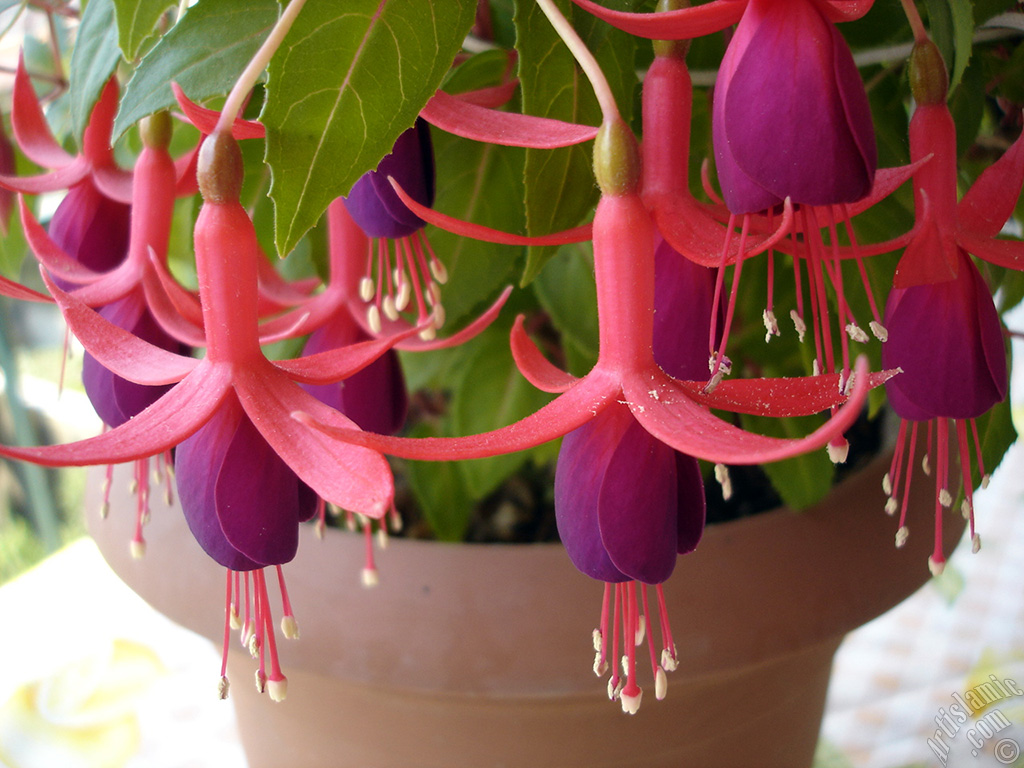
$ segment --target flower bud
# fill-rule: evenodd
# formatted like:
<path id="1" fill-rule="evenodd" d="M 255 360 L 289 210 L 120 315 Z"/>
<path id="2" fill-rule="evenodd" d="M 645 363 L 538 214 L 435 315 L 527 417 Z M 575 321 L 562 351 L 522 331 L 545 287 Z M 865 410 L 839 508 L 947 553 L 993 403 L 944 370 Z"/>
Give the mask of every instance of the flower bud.
<path id="1" fill-rule="evenodd" d="M 936 44 L 929 39 L 915 43 L 910 56 L 909 78 L 913 97 L 918 105 L 933 105 L 945 103 L 948 91 L 948 75 L 944 60 Z"/>
<path id="2" fill-rule="evenodd" d="M 208 137 L 200 148 L 197 166 L 197 181 L 204 201 L 214 203 L 238 202 L 244 175 L 242 157 L 237 141 L 228 133 L 216 132 Z"/>
<path id="3" fill-rule="evenodd" d="M 595 176 L 602 193 L 615 195 L 628 194 L 636 191 L 639 185 L 641 162 L 636 140 L 632 132 L 624 122 L 618 120 L 602 124 L 595 139 L 593 159 L 593 164 Z"/>
<path id="4" fill-rule="evenodd" d="M 145 146 L 156 149 L 166 149 L 170 144 L 173 128 L 170 115 L 165 111 L 159 111 L 148 117 L 144 118 L 140 123 L 140 135 Z"/>
<path id="5" fill-rule="evenodd" d="M 681 60 L 686 58 L 690 44 L 689 39 L 680 39 L 678 40 L 656 40 L 652 41 L 655 55 L 659 57 L 672 58 Z M 679 10 L 690 7 L 690 0 L 659 0 L 656 8 L 656 12 L 665 12 Z"/>

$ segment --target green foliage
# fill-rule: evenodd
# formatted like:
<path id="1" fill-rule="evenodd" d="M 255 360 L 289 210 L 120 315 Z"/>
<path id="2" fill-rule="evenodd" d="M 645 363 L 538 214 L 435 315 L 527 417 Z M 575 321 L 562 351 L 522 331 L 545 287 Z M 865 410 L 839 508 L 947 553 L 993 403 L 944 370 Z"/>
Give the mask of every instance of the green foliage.
<path id="1" fill-rule="evenodd" d="M 76 137 L 81 137 L 97 99 L 121 58 L 114 15 L 113 0 L 91 0 L 83 14 L 77 43 L 72 54 L 70 68 L 70 88 L 72 126 Z"/>
<path id="2" fill-rule="evenodd" d="M 114 0 L 119 46 L 124 58 L 130 61 L 136 58 L 143 44 L 153 33 L 157 23 L 167 9 L 174 6 L 174 0 Z"/>
<path id="3" fill-rule="evenodd" d="M 143 117 L 176 104 L 170 84 L 176 82 L 190 99 L 200 102 L 210 97 L 226 95 L 269 32 L 278 17 L 278 0 L 253 0 L 242 5 L 230 0 L 205 0 L 191 8 L 160 40 L 139 64 L 127 85 L 115 124 L 114 135 L 118 136 Z"/>
<path id="4" fill-rule="evenodd" d="M 310 3 L 298 17 L 286 40 L 270 63 L 267 100 L 261 118 L 267 128 L 266 160 L 271 168 L 277 251 L 283 255 L 290 251 L 336 197 L 347 194 L 354 182 L 389 152 L 400 133 L 411 126 L 421 108 L 439 86 L 472 23 L 476 4 L 470 0 L 351 0 L 342 5 Z"/>

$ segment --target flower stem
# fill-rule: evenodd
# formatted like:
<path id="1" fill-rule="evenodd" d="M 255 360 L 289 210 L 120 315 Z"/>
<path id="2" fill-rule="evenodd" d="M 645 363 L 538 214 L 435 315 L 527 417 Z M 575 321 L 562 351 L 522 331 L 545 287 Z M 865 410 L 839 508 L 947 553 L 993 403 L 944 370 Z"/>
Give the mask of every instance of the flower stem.
<path id="1" fill-rule="evenodd" d="M 928 35 L 920 15 L 913 0 L 901 0 L 905 13 L 913 31 L 915 42 L 921 43 L 928 40 Z"/>
<path id="2" fill-rule="evenodd" d="M 570 50 L 593 87 L 603 114 L 603 122 L 608 123 L 621 120 L 615 99 L 607 80 L 596 59 L 568 21 L 552 0 L 537 0 L 538 4 L 551 23 L 555 30 Z"/>
<path id="3" fill-rule="evenodd" d="M 229 134 L 231 125 L 238 114 L 247 95 L 279 47 L 306 0 L 291 0 L 269 35 L 239 77 L 228 96 L 215 129 Z"/>

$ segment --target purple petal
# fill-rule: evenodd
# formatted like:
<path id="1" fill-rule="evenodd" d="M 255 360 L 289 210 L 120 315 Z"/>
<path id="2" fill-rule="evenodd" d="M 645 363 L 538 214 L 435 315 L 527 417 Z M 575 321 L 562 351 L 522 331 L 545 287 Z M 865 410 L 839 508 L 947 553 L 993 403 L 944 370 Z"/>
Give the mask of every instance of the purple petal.
<path id="1" fill-rule="evenodd" d="M 716 277 L 715 270 L 696 264 L 678 253 L 664 240 L 655 251 L 655 306 L 653 344 L 655 360 L 668 374 L 678 379 L 703 381 L 708 379 L 709 338 Z M 724 310 L 717 325 L 719 337 L 724 324 Z"/>
<path id="2" fill-rule="evenodd" d="M 629 427 L 621 437 L 603 478 L 598 503 L 598 517 L 601 536 L 609 556 L 616 568 L 630 578 L 649 584 L 662 583 L 670 576 L 675 566 L 678 542 L 678 505 L 675 451 L 652 436 L 636 420 L 630 419 Z"/>
<path id="3" fill-rule="evenodd" d="M 621 582 L 629 579 L 612 562 L 604 545 L 598 523 L 598 506 L 605 475 L 619 439 L 633 420 L 628 411 L 614 403 L 602 411 L 592 420 L 569 433 L 563 439 L 557 462 L 554 488 L 556 520 L 560 538 L 575 567 L 582 573 L 592 578 L 607 582 Z"/>
<path id="4" fill-rule="evenodd" d="M 230 396 L 204 427 L 180 445 L 176 454 L 176 472 L 182 505 L 191 530 L 205 551 L 219 563 L 233 569 L 242 570 L 291 561 L 297 549 L 299 521 L 310 517 L 315 509 L 317 499 L 268 445 L 241 408 L 236 398 Z"/>
<path id="5" fill-rule="evenodd" d="M 686 554 L 694 550 L 702 537 L 706 520 L 706 501 L 703 478 L 698 461 L 694 458 L 679 452 L 674 452 L 676 461 L 676 472 L 678 492 L 677 554 Z"/>
<path id="6" fill-rule="evenodd" d="M 899 367 L 904 371 L 886 382 L 886 391 L 891 405 L 902 418 L 924 420 L 936 417 L 975 418 L 1006 397 L 1008 383 L 1006 357 L 1001 326 L 990 292 L 973 262 L 964 251 L 958 250 L 960 261 L 957 279 L 893 290 L 887 303 L 885 324 L 890 337 L 883 346 L 882 367 Z"/>
<path id="7" fill-rule="evenodd" d="M 305 390 L 322 402 L 343 413 L 364 430 L 381 434 L 394 434 L 403 426 L 408 408 L 408 400 L 404 377 L 398 357 L 394 350 L 389 350 L 367 366 L 339 383 L 322 385 L 302 385 Z M 340 348 L 371 339 L 343 311 L 311 334 L 303 351 L 303 356 Z"/>
<path id="8" fill-rule="evenodd" d="M 130 224 L 130 206 L 113 200 L 101 194 L 90 180 L 86 179 L 70 189 L 53 214 L 48 230 L 51 239 L 68 255 L 93 271 L 104 272 L 116 267 L 127 255 Z M 68 286 L 61 285 L 66 291 Z"/>
<path id="9" fill-rule="evenodd" d="M 401 201 L 388 180 L 389 175 L 416 201 L 428 207 L 433 204 L 435 179 L 434 158 L 428 123 L 418 118 L 415 125 L 400 135 L 391 153 L 382 159 L 376 170 L 364 174 L 352 188 L 344 203 L 349 213 L 369 237 L 396 239 L 410 235 L 424 226 L 425 222 L 417 216 Z"/>
<path id="10" fill-rule="evenodd" d="M 755 32 L 744 43 L 733 73 L 722 81 L 716 94 L 716 128 L 714 132 L 716 154 L 729 163 L 730 155 L 742 177 L 731 180 L 729 168 L 721 186 L 727 203 L 734 214 L 766 209 L 767 193 L 774 197 L 773 205 L 789 196 L 796 203 L 819 205 L 853 202 L 869 193 L 876 164 L 873 130 L 866 95 L 845 40 L 811 0 L 794 0 L 785 3 L 752 1 L 746 13 L 761 5 Z"/>
<path id="11" fill-rule="evenodd" d="M 119 426 L 139 413 L 158 399 L 170 389 L 170 385 L 152 386 L 136 384 L 113 373 L 102 365 L 87 351 L 83 359 L 83 384 L 90 401 L 103 422 L 110 427 Z M 147 309 L 141 294 L 133 293 L 102 309 L 99 314 L 112 323 L 140 338 L 164 349 L 181 354 L 188 354 L 188 349 L 164 332 Z"/>

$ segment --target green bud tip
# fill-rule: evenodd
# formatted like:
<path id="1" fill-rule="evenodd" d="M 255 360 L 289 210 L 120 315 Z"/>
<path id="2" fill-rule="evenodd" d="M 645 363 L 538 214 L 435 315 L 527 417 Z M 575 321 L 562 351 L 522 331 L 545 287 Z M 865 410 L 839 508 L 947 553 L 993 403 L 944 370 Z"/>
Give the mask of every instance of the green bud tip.
<path id="1" fill-rule="evenodd" d="M 653 40 L 652 43 L 655 56 L 666 58 L 685 59 L 691 42 L 687 39 L 679 40 Z M 679 10 L 690 7 L 690 0 L 659 0 L 655 12 L 665 12 Z"/>
<path id="2" fill-rule="evenodd" d="M 638 146 L 634 135 L 627 125 L 620 119 L 602 124 L 595 139 L 593 159 L 594 172 L 599 187 L 604 194 L 628 194 L 636 191 L 639 185 L 641 164 Z"/>
<path id="3" fill-rule="evenodd" d="M 148 117 L 142 119 L 140 123 L 140 135 L 145 146 L 150 148 L 165 149 L 169 146 L 173 130 L 172 119 L 167 111 L 159 111 Z"/>

